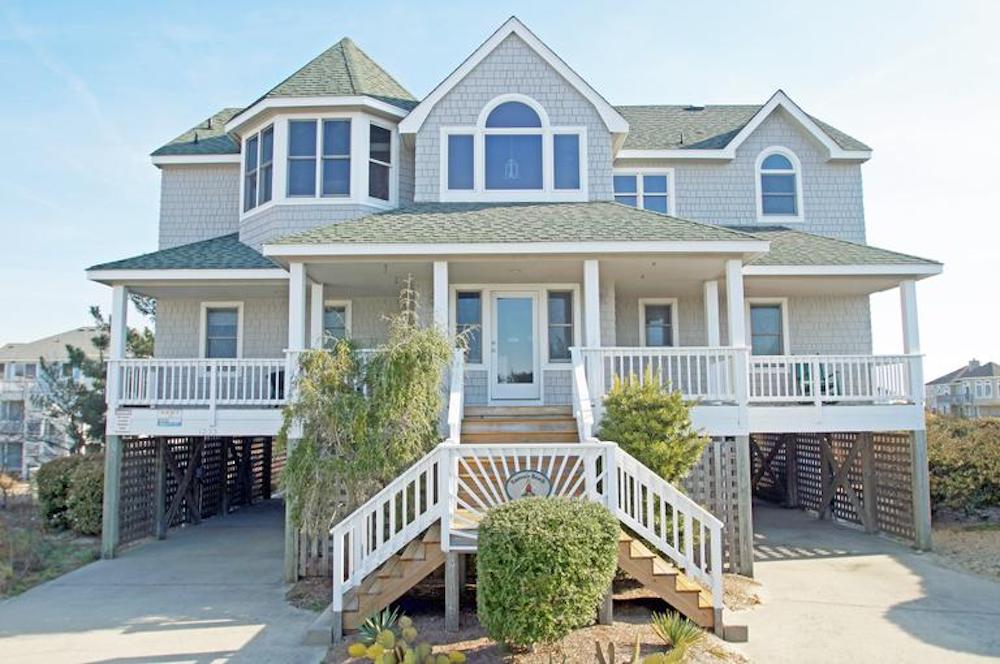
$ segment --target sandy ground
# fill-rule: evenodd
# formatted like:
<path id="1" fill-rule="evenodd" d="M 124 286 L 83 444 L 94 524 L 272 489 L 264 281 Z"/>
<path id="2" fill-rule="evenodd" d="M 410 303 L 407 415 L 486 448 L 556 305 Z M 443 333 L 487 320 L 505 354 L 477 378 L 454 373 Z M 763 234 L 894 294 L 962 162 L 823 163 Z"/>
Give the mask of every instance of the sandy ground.
<path id="1" fill-rule="evenodd" d="M 934 557 L 944 566 L 969 572 L 1000 581 L 1000 523 L 948 523 L 935 526 L 933 533 Z"/>

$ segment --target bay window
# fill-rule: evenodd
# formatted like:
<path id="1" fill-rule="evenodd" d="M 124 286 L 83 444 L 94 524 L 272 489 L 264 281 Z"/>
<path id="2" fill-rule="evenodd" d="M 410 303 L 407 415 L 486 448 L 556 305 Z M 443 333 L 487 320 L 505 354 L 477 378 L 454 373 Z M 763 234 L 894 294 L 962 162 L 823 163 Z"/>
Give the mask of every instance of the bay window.
<path id="1" fill-rule="evenodd" d="M 273 125 L 246 139 L 244 150 L 243 208 L 244 213 L 272 199 L 273 159 Z"/>
<path id="2" fill-rule="evenodd" d="M 369 196 L 375 198 L 386 201 L 390 199 L 391 143 L 391 130 L 371 123 L 369 131 Z"/>
<path id="3" fill-rule="evenodd" d="M 289 124 L 287 192 L 289 197 L 315 197 L 318 191 L 322 197 L 345 197 L 350 195 L 350 167 L 351 121 L 347 119 L 328 120 L 290 120 Z M 317 159 L 321 162 L 317 169 Z"/>

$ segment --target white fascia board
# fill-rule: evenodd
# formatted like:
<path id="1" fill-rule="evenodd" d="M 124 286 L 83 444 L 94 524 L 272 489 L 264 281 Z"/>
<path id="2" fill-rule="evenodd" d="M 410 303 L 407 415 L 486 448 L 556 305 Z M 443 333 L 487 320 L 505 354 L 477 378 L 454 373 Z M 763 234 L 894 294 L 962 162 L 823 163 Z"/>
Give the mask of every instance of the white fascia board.
<path id="1" fill-rule="evenodd" d="M 238 132 L 239 128 L 261 112 L 271 109 L 305 108 L 310 107 L 363 107 L 389 115 L 396 118 L 402 118 L 407 115 L 407 111 L 394 105 L 365 95 L 355 96 L 323 96 L 301 97 L 280 97 L 266 98 L 261 100 L 237 114 L 226 123 L 225 128 L 226 132 Z"/>
<path id="2" fill-rule="evenodd" d="M 745 266 L 743 272 L 744 276 L 883 276 L 889 275 L 910 276 L 931 276 L 939 274 L 943 271 L 943 266 L 939 264 L 878 264 L 876 265 L 777 265 L 759 266 L 751 265 Z"/>
<path id="3" fill-rule="evenodd" d="M 465 255 L 474 256 L 497 255 L 570 255 L 647 254 L 665 253 L 678 254 L 734 254 L 757 255 L 768 251 L 769 242 L 759 240 L 731 241 L 674 241 L 652 242 L 579 242 L 573 243 L 551 242 L 507 243 L 457 243 L 451 244 L 417 243 L 410 244 L 396 243 L 370 244 L 351 243 L 331 244 L 278 244 L 264 245 L 262 251 L 264 255 L 273 257 L 398 256 L 433 255 Z"/>
<path id="4" fill-rule="evenodd" d="M 435 105 L 462 80 L 506 38 L 512 34 L 516 34 L 549 65 L 589 101 L 597 110 L 608 130 L 614 134 L 624 134 L 628 132 L 629 126 L 624 117 L 605 99 L 523 24 L 515 17 L 511 17 L 411 111 L 402 121 L 398 127 L 401 134 L 415 134 L 421 127 Z"/>
<path id="5" fill-rule="evenodd" d="M 85 273 L 89 280 L 105 283 L 165 282 L 210 280 L 208 281 L 252 281 L 285 280 L 289 277 L 286 270 L 279 268 L 264 268 L 260 269 L 173 269 L 151 270 L 128 269 L 90 270 Z"/>
<path id="6" fill-rule="evenodd" d="M 735 158 L 737 150 L 770 115 L 778 107 L 782 108 L 827 149 L 829 160 L 867 161 L 873 153 L 869 150 L 846 150 L 842 148 L 799 107 L 782 90 L 778 90 L 754 115 L 750 120 L 723 149 L 693 149 L 641 150 L 635 149 L 621 150 L 615 155 L 615 159 L 685 159 L 730 160 Z"/>
<path id="7" fill-rule="evenodd" d="M 171 165 L 200 164 L 239 164 L 241 158 L 239 154 L 195 154 L 190 155 L 157 155 L 151 156 L 151 163 L 157 166 Z"/>

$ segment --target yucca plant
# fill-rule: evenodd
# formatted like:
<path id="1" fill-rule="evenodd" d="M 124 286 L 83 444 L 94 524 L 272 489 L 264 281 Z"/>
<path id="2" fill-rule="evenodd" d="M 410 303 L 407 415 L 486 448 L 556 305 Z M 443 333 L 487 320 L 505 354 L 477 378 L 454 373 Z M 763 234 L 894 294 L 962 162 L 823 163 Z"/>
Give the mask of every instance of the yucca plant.
<path id="1" fill-rule="evenodd" d="M 607 651 L 606 656 L 603 650 L 600 642 L 596 642 L 596 655 L 598 664 L 617 664 L 615 648 L 615 644 L 611 641 L 607 647 Z M 628 660 L 628 664 L 640 664 L 640 644 L 639 635 L 636 635 L 633 647 L 632 657 Z"/>
<path id="2" fill-rule="evenodd" d="M 381 611 L 375 613 L 366 619 L 359 628 L 358 635 L 361 642 L 368 646 L 374 644 L 382 632 L 394 630 L 400 617 L 398 608 L 387 607 Z"/>
<path id="3" fill-rule="evenodd" d="M 664 662 L 682 662 L 688 649 L 705 638 L 705 632 L 697 625 L 675 612 L 668 612 L 664 614 L 654 612 L 651 618 L 652 628 L 657 635 L 666 645 L 671 646 L 672 650 L 664 656 Z"/>

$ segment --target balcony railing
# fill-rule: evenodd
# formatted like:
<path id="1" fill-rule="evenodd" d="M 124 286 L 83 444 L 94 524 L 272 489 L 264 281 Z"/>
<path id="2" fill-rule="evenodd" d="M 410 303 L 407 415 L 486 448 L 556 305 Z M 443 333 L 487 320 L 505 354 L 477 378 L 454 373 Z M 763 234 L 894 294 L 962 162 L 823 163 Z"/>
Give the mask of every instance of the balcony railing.
<path id="1" fill-rule="evenodd" d="M 286 403 L 286 358 L 264 359 L 129 359 L 108 361 L 110 403 L 116 406 L 267 406 L 277 406 Z"/>
<path id="2" fill-rule="evenodd" d="M 782 356 L 750 356 L 749 402 L 789 403 L 813 402 L 818 404 L 852 402 L 883 403 L 913 402 L 914 395 L 911 384 L 911 370 L 914 362 L 920 362 L 920 357 L 901 355 L 786 355 Z"/>

